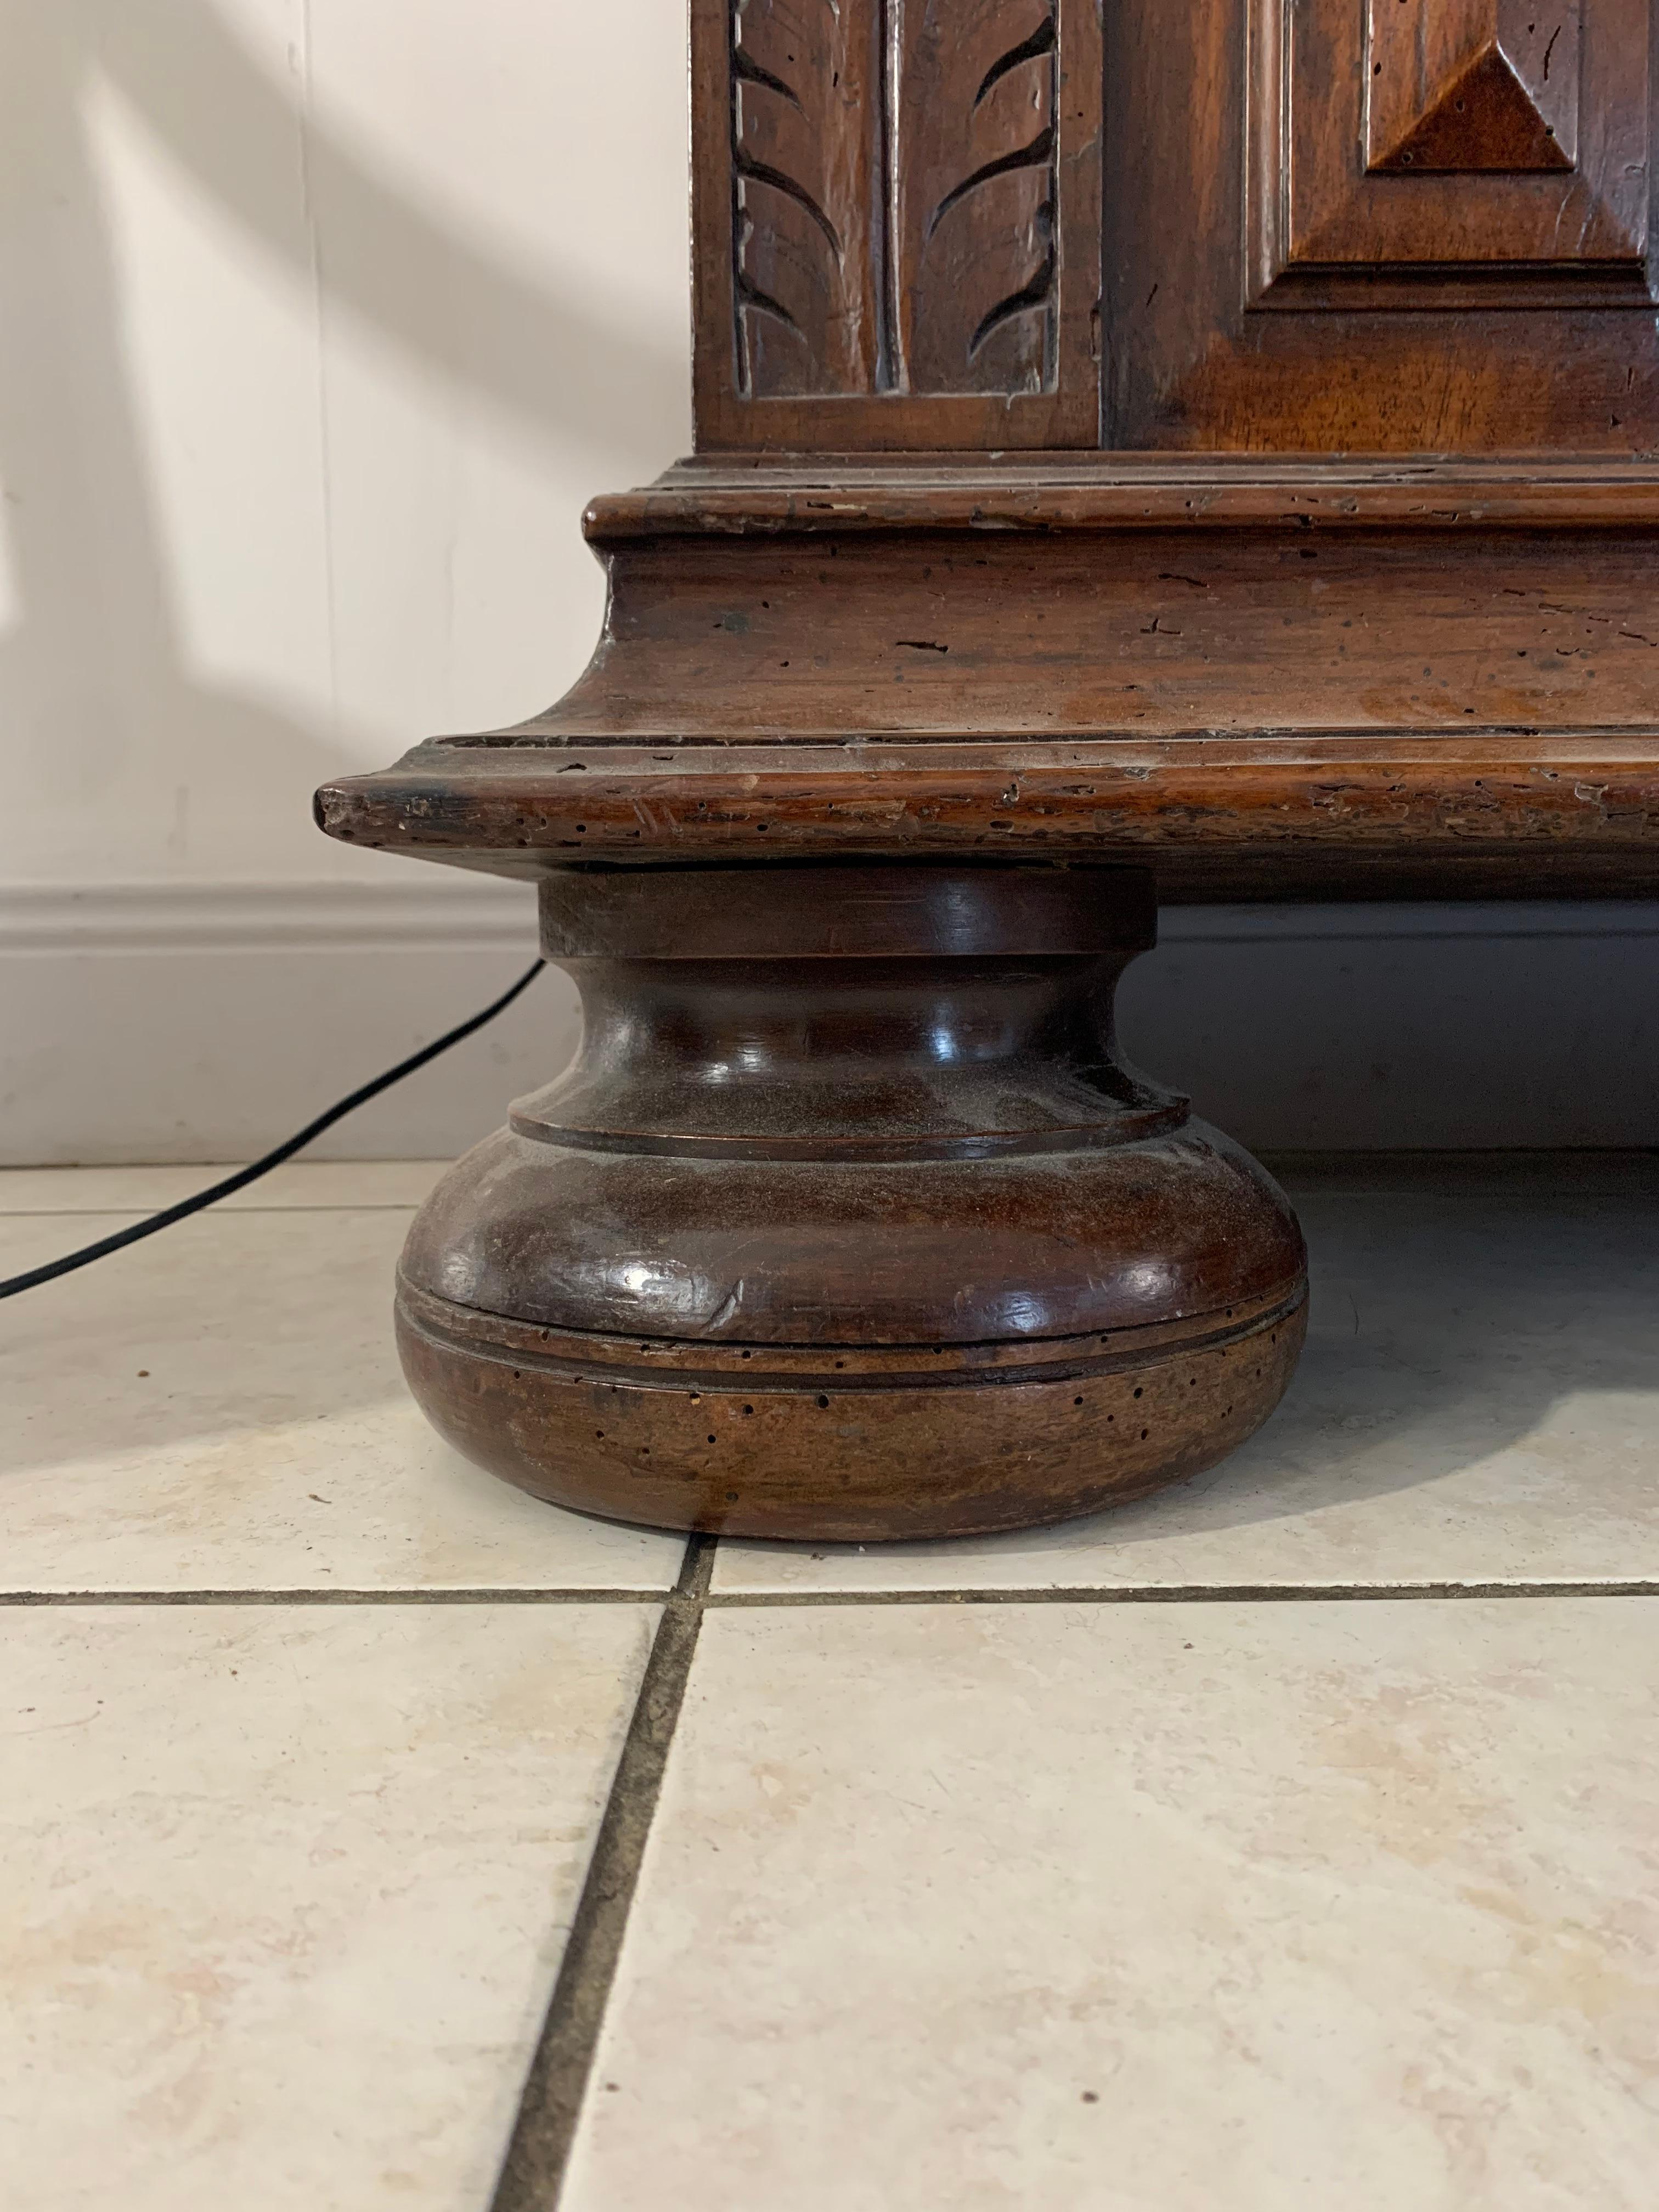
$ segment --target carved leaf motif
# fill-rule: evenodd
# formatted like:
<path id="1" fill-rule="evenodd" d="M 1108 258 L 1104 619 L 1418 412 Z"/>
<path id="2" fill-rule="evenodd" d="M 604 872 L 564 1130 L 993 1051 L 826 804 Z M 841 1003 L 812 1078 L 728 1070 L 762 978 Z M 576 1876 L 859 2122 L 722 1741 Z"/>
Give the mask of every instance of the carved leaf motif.
<path id="1" fill-rule="evenodd" d="M 896 383 L 917 392 L 1036 391 L 1050 381 L 1054 342 L 1055 145 L 1057 28 L 1053 0 L 895 0 L 897 160 L 892 180 Z"/>
<path id="2" fill-rule="evenodd" d="M 866 0 L 734 0 L 732 14 L 732 129 L 739 381 L 744 390 L 760 397 L 874 391 L 880 370 L 880 10 Z"/>
<path id="3" fill-rule="evenodd" d="M 1057 0 L 730 0 L 737 332 L 740 388 L 753 397 L 884 393 L 1015 395 L 1053 387 L 1056 343 L 1056 134 L 1060 35 Z"/>

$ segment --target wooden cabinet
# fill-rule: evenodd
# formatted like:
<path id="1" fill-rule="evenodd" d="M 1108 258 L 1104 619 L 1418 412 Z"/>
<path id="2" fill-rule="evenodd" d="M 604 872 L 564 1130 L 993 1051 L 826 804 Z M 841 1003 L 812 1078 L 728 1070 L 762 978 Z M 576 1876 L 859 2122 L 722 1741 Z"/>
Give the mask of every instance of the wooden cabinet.
<path id="1" fill-rule="evenodd" d="M 1158 0 L 1116 0 L 1109 11 L 1106 313 L 1113 333 L 1104 418 L 1109 444 L 1198 449 L 1481 453 L 1551 449 L 1640 454 L 1659 443 L 1659 391 L 1650 260 L 1650 22 L 1647 0 L 1571 0 L 1553 8 L 1509 0 L 1196 0 L 1178 40 Z M 1189 118 L 1180 145 L 1169 123 L 1176 113 Z"/>
<path id="2" fill-rule="evenodd" d="M 546 950 L 579 975 L 588 1010 L 583 1059 L 443 1185 L 410 1237 L 398 1311 L 416 1395 L 462 1448 L 535 1491 L 626 1517 L 753 1534 L 871 1538 L 980 1530 L 1086 1509 L 1208 1465 L 1263 1419 L 1286 1382 L 1305 1321 L 1303 1245 L 1288 1207 L 1255 1165 L 1113 1056 L 1110 992 L 1162 900 L 1654 895 L 1659 837 L 1659 359 L 1650 222 L 1653 33 L 1641 0 L 691 0 L 697 453 L 643 490 L 596 500 L 585 521 L 611 592 L 593 663 L 561 701 L 513 730 L 430 741 L 390 770 L 325 787 L 319 817 L 337 837 L 540 882 Z"/>
<path id="3" fill-rule="evenodd" d="M 698 398 L 701 441 L 707 446 L 883 449 L 1092 445 L 1097 435 L 1101 104 L 1101 24 L 1095 0 L 787 0 L 777 6 L 693 0 Z"/>
<path id="4" fill-rule="evenodd" d="M 1646 451 L 1659 442 L 1650 234 L 1652 28 L 1645 0 L 694 0 L 700 441 L 706 449 L 866 450 L 1181 447 L 1191 450 Z"/>

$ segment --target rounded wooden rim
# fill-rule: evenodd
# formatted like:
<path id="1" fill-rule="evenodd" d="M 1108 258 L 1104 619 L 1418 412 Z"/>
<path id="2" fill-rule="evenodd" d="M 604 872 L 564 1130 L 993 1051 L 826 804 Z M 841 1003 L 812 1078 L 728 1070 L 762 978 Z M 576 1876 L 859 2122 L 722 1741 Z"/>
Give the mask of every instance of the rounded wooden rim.
<path id="1" fill-rule="evenodd" d="M 1144 1326 L 1059 1337 L 924 1345 L 730 1343 L 622 1336 L 536 1324 L 438 1297 L 400 1273 L 397 1306 L 403 1325 L 455 1352 L 556 1375 L 594 1377 L 650 1389 L 696 1392 L 862 1391 L 1002 1385 L 1129 1370 L 1185 1352 L 1224 1349 L 1273 1333 L 1293 1321 L 1309 1297 L 1306 1279 L 1225 1308 Z"/>
<path id="2" fill-rule="evenodd" d="M 1136 953 L 1156 943 L 1156 896 L 1150 871 L 1115 866 L 865 864 L 806 861 L 754 868 L 724 866 L 607 872 L 564 868 L 543 877 L 540 893 L 543 948 L 554 961 L 616 958 L 670 960 L 1030 957 Z"/>

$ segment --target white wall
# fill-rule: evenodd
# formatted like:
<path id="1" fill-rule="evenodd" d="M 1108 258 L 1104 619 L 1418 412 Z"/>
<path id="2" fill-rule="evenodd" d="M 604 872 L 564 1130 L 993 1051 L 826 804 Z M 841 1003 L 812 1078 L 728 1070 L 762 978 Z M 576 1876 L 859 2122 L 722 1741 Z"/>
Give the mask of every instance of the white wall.
<path id="1" fill-rule="evenodd" d="M 576 528 L 589 495 L 645 479 L 689 444 L 683 0 L 10 0 L 0 11 L 0 696 L 8 803 L 0 818 L 0 1159 L 241 1158 L 493 994 L 534 950 L 523 892 L 331 845 L 311 826 L 310 793 L 326 774 L 384 764 L 422 734 L 515 720 L 558 694 L 585 661 L 599 620 L 599 577 Z M 1125 997 L 1129 1047 L 1257 1144 L 1652 1142 L 1657 1135 L 1650 918 L 1634 909 L 1169 918 L 1176 944 L 1139 966 Z M 574 1032 L 568 988 L 550 977 L 499 1025 L 335 1133 L 337 1154 L 459 1150 L 565 1056 Z"/>
<path id="2" fill-rule="evenodd" d="M 600 575 L 576 527 L 588 496 L 650 477 L 689 445 L 684 0 L 14 0 L 0 14 L 0 700 L 8 803 L 0 817 L 0 1158 L 216 1158 L 244 1154 L 482 1002 L 534 955 L 533 919 L 524 891 L 336 847 L 312 826 L 311 792 L 327 774 L 385 764 L 424 733 L 516 720 L 556 697 L 586 662 L 600 619 Z M 340 1129 L 334 1149 L 449 1151 L 497 1121 L 505 1097 L 554 1071 L 573 1037 L 568 988 L 550 978 L 500 1027 Z"/>

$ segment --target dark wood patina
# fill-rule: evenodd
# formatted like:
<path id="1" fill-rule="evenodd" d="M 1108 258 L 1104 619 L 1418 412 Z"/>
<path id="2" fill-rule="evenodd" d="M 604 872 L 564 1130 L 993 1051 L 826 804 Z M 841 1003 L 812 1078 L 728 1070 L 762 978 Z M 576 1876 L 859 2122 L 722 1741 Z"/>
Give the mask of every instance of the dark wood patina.
<path id="1" fill-rule="evenodd" d="M 1650 224 L 1650 20 L 1641 0 L 1580 0 L 1542 14 L 1502 0 L 1200 0 L 1182 12 L 1135 0 L 692 0 L 699 454 L 647 489 L 595 501 L 586 529 L 611 580 L 605 631 L 589 670 L 558 705 L 511 731 L 431 740 L 382 775 L 341 780 L 319 794 L 322 826 L 347 841 L 542 882 L 546 948 L 581 984 L 588 1035 L 577 1066 L 453 1172 L 416 1225 L 402 1271 L 398 1326 L 416 1395 L 462 1448 L 535 1491 L 625 1518 L 757 1534 L 868 1539 L 997 1528 L 1081 1510 L 1210 1464 L 1264 1418 L 1289 1378 L 1305 1310 L 1301 1239 L 1282 1197 L 1251 1162 L 1112 1056 L 1109 993 L 1163 899 L 1650 895 L 1659 818 L 1659 401 Z"/>

